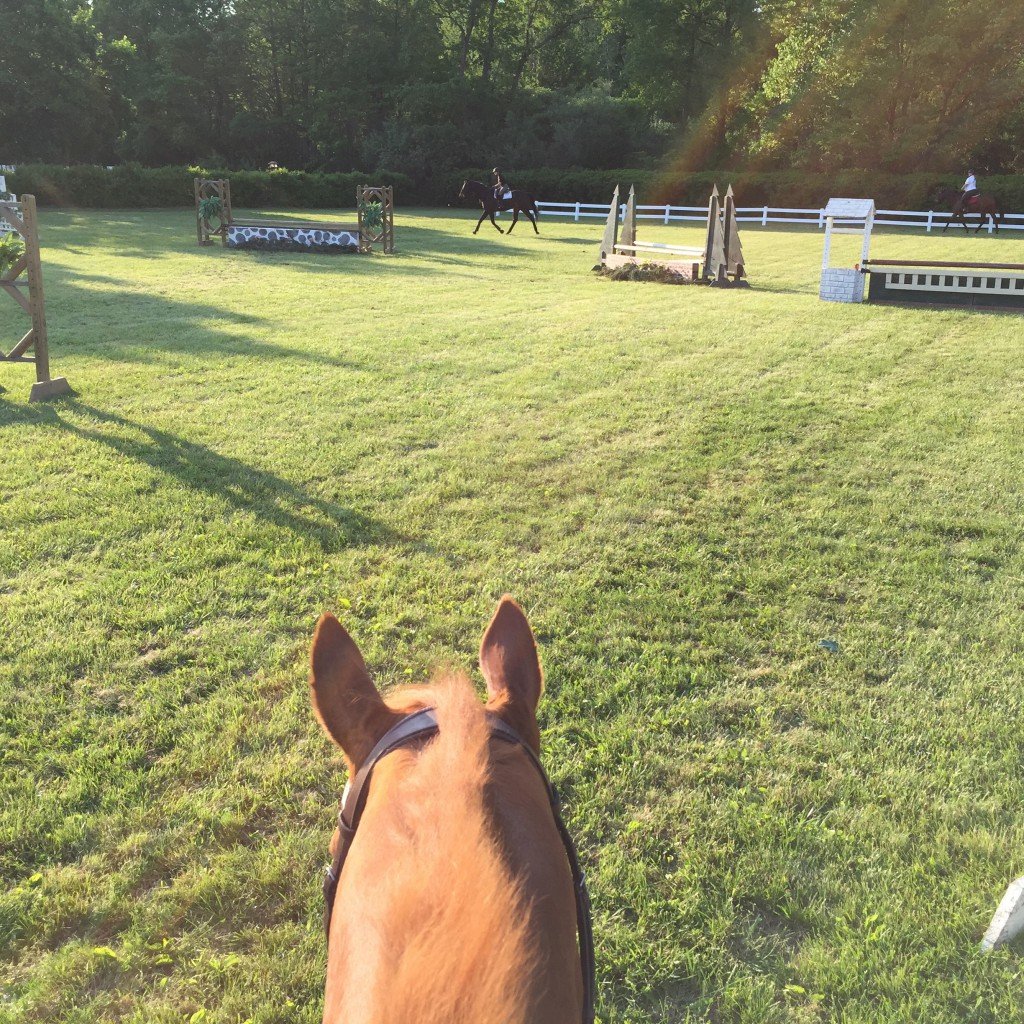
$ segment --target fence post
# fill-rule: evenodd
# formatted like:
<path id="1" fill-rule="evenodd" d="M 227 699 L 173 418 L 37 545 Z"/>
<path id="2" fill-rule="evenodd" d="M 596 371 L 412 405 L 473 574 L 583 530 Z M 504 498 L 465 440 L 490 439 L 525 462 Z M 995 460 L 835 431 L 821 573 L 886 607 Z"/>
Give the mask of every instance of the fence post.
<path id="1" fill-rule="evenodd" d="M 762 226 L 766 226 L 768 222 L 768 213 L 769 209 L 766 204 L 763 208 L 762 219 Z"/>
<path id="2" fill-rule="evenodd" d="M 928 213 L 927 218 L 926 233 L 930 233 L 932 229 L 933 219 L 933 211 L 929 210 Z"/>
<path id="3" fill-rule="evenodd" d="M 822 208 L 819 212 L 819 219 L 818 224 L 819 230 L 823 226 L 824 222 L 824 211 Z"/>
<path id="4" fill-rule="evenodd" d="M 578 200 L 575 205 L 575 216 L 574 218 L 575 222 L 579 222 L 580 216 L 580 204 Z"/>
<path id="5" fill-rule="evenodd" d="M 993 232 L 994 222 L 995 224 L 994 218 L 990 218 L 988 224 L 988 233 L 991 235 Z"/>

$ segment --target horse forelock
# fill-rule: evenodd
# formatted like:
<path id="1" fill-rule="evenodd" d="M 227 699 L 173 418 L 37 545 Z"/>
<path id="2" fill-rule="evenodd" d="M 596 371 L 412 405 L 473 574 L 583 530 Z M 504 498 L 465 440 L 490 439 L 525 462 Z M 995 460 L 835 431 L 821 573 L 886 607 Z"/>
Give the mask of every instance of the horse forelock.
<path id="1" fill-rule="evenodd" d="M 405 713 L 428 705 L 436 708 L 440 734 L 415 757 L 388 809 L 391 826 L 403 835 L 402 860 L 389 863 L 373 881 L 373 903 L 380 915 L 371 923 L 376 942 L 383 943 L 390 976 L 377 979 L 372 1020 L 439 1024 L 456 1020 L 485 1020 L 500 1024 L 528 1024 L 520 993 L 536 963 L 528 938 L 529 910 L 521 888 L 510 875 L 495 838 L 485 804 L 485 787 L 490 779 L 490 732 L 484 709 L 467 677 L 453 674 L 427 687 L 407 687 L 388 696 L 388 705 Z"/>

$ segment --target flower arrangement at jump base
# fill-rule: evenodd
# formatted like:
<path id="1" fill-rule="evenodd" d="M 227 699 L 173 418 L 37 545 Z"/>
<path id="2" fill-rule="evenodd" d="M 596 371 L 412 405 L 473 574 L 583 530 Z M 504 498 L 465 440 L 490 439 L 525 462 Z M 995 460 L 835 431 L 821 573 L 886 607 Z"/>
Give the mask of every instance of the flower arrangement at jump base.
<path id="1" fill-rule="evenodd" d="M 672 284 L 691 284 L 690 280 L 678 272 L 662 264 L 648 262 L 629 264 L 613 268 L 600 265 L 594 266 L 594 271 L 602 276 L 614 281 L 636 281 Z"/>

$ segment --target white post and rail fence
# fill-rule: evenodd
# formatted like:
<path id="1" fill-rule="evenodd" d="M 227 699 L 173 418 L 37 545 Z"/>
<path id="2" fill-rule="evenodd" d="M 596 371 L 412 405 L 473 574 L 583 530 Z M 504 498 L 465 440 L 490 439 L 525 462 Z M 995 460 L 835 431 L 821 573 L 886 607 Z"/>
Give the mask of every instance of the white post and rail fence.
<path id="1" fill-rule="evenodd" d="M 766 226 L 770 224 L 792 224 L 803 225 L 824 230 L 826 221 L 825 208 L 786 208 L 762 206 L 758 207 L 736 207 L 737 221 Z M 944 227 L 950 215 L 946 210 L 912 211 L 902 210 L 876 210 L 874 227 L 922 228 L 927 232 Z M 666 205 L 636 205 L 636 217 L 666 224 L 685 221 L 704 222 L 707 217 L 707 206 Z M 567 217 L 576 222 L 590 218 L 606 219 L 609 207 L 607 203 L 555 202 L 538 202 L 541 213 L 548 217 Z M 1024 230 L 1024 213 L 1004 213 L 1000 219 L 1000 230 Z M 968 214 L 970 227 L 975 227 L 974 214 Z M 958 222 L 950 226 L 962 232 Z M 990 221 L 986 229 L 992 234 L 993 227 Z"/>

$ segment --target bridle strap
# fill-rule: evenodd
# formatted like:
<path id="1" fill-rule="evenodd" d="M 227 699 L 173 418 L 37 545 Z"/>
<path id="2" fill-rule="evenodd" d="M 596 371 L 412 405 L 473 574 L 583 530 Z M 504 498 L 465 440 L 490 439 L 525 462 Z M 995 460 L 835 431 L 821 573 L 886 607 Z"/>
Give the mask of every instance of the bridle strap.
<path id="1" fill-rule="evenodd" d="M 407 745 L 418 739 L 436 735 L 439 730 L 436 714 L 433 708 L 425 708 L 404 717 L 385 733 L 375 745 L 352 781 L 339 812 L 339 827 L 353 833 L 364 809 L 370 776 L 377 762 L 395 750 Z"/>
<path id="2" fill-rule="evenodd" d="M 492 736 L 498 737 L 521 747 L 537 769 L 546 789 L 551 809 L 570 867 L 573 881 L 577 922 L 577 929 L 584 995 L 582 1024 L 593 1024 L 595 1019 L 596 989 L 596 969 L 591 907 L 585 873 L 580 862 L 575 843 L 564 822 L 561 812 L 561 800 L 535 751 L 525 743 L 514 729 L 493 713 L 488 712 Z"/>
<path id="3" fill-rule="evenodd" d="M 344 791 L 338 816 L 339 838 L 333 861 L 326 871 L 323 888 L 325 902 L 324 925 L 328 936 L 339 876 L 364 809 L 373 768 L 385 756 L 416 741 L 436 735 L 439 730 L 435 709 L 425 708 L 405 716 L 380 738 Z M 562 841 L 572 875 L 576 910 L 578 942 L 584 994 L 582 1024 L 595 1024 L 596 976 L 591 906 L 584 872 L 573 840 L 562 818 L 560 799 L 537 754 L 509 724 L 491 712 L 487 712 L 491 736 L 518 746 L 527 754 L 543 781 L 556 826 Z"/>
<path id="4" fill-rule="evenodd" d="M 333 860 L 326 870 L 323 884 L 325 933 L 329 936 L 331 918 L 340 873 L 365 805 L 370 777 L 377 762 L 391 752 L 420 738 L 435 735 L 439 729 L 434 708 L 425 708 L 419 711 L 405 716 L 382 736 L 374 746 L 358 771 L 345 787 L 337 819 L 339 834 L 337 846 Z"/>

